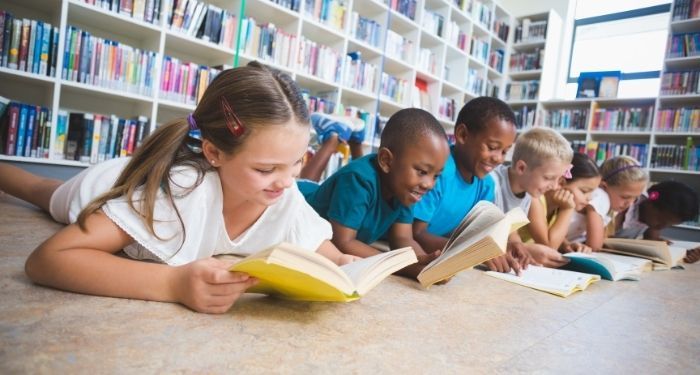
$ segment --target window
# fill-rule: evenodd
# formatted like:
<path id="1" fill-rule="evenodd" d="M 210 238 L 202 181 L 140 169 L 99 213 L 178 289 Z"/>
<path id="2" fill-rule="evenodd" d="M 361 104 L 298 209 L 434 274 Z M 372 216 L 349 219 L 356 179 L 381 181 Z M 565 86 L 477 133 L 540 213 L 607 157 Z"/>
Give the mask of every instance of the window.
<path id="1" fill-rule="evenodd" d="M 576 91 L 577 82 L 580 72 L 593 71 L 621 71 L 618 97 L 654 96 L 658 94 L 660 78 L 668 32 L 670 4 L 668 0 L 620 0 L 616 1 L 580 0 L 577 3 L 572 46 L 569 64 L 567 93 Z"/>

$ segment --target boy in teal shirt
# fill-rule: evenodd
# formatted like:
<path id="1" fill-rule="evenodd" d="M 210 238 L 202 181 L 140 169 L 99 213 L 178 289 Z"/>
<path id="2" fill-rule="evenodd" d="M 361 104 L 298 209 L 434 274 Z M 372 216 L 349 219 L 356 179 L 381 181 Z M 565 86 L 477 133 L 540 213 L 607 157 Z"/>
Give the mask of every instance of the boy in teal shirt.
<path id="1" fill-rule="evenodd" d="M 411 206 L 417 202 L 431 189 L 442 170 L 449 152 L 445 131 L 431 114 L 421 109 L 409 108 L 399 111 L 390 118 L 382 134 L 379 151 L 356 160 L 342 168 L 317 187 L 303 181 L 298 184 L 310 205 L 323 217 L 330 221 L 333 229 L 332 241 L 342 252 L 363 257 L 374 255 L 380 252 L 369 245 L 387 235 L 391 249 L 411 246 L 424 264 L 435 257 L 438 253 L 428 256 L 413 238 L 412 227 L 413 218 Z M 422 266 L 416 266 L 404 273 L 415 277 Z"/>

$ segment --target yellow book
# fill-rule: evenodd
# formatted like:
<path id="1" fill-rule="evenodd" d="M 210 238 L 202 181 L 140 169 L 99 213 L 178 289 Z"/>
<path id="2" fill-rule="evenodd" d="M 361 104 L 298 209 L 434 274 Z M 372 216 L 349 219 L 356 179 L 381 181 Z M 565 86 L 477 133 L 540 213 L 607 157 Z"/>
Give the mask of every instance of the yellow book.
<path id="1" fill-rule="evenodd" d="M 509 234 L 530 222 L 521 208 L 517 207 L 505 214 L 496 206 L 492 203 L 487 201 L 480 201 L 471 210 L 454 231 L 444 248 L 441 255 L 425 267 L 418 276 L 419 283 L 426 288 L 438 282 L 449 278 L 461 271 L 472 267 L 498 256 L 505 254 Z"/>
<path id="2" fill-rule="evenodd" d="M 315 301 L 331 301 L 346 302 L 355 300 L 364 295 L 391 274 L 417 261 L 414 251 L 409 247 L 395 250 L 356 261 L 339 267 L 327 258 L 315 252 L 302 249 L 289 243 L 281 243 L 270 248 L 249 256 L 232 266 L 229 271 L 244 272 L 258 279 L 259 283 L 248 290 L 248 292 L 266 294 L 294 300 Z"/>
<path id="3" fill-rule="evenodd" d="M 583 291 L 591 284 L 601 279 L 599 275 L 595 275 L 571 271 L 562 270 L 530 265 L 526 270 L 522 271 L 520 276 L 516 276 L 514 272 L 508 273 L 503 273 L 491 271 L 485 273 L 490 276 L 562 297 L 566 297 L 577 291 Z"/>
<path id="4" fill-rule="evenodd" d="M 664 241 L 658 241 L 637 239 L 607 238 L 604 242 L 602 251 L 647 259 L 654 263 L 654 270 L 667 269 L 682 265 L 682 261 L 686 254 L 687 247 L 669 245 Z"/>

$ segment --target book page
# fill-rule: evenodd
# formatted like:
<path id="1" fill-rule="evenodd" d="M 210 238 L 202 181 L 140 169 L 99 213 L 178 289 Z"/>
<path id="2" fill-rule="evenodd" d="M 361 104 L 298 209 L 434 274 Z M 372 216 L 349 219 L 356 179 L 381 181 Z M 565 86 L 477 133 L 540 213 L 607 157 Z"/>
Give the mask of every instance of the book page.
<path id="1" fill-rule="evenodd" d="M 505 216 L 500 209 L 490 202 L 486 201 L 480 201 L 472 209 L 452 234 L 445 247 L 441 256 L 431 263 L 438 263 L 452 256 L 456 253 L 472 245 L 483 237 L 482 233 L 488 228 L 504 218 Z"/>
<path id="2" fill-rule="evenodd" d="M 535 289 L 543 291 L 563 297 L 567 296 L 578 290 L 583 290 L 592 283 L 600 280 L 600 276 L 576 272 L 547 268 L 538 266 L 530 265 L 526 270 L 522 271 L 521 276 L 516 276 L 514 272 L 508 273 L 503 273 L 491 271 L 486 272 L 487 275 Z"/>
<path id="3" fill-rule="evenodd" d="M 604 247 L 603 251 L 608 251 L 608 249 L 615 253 L 620 253 L 626 255 L 637 256 L 666 264 L 670 266 L 674 265 L 672 256 L 668 245 L 663 241 L 641 240 L 631 239 L 609 238 L 604 241 Z"/>
<path id="4" fill-rule="evenodd" d="M 414 251 L 411 247 L 407 247 L 382 253 L 347 264 L 340 267 L 354 284 L 358 294 L 363 295 L 370 290 L 385 278 L 391 274 L 409 265 L 418 262 Z"/>
<path id="5" fill-rule="evenodd" d="M 564 266 L 564 269 L 587 273 L 600 275 L 604 279 L 615 281 L 623 279 L 632 280 L 639 280 L 641 274 L 647 264 L 651 264 L 649 260 L 619 255 L 603 253 L 568 253 L 563 255 L 570 259 L 570 263 Z"/>
<path id="6" fill-rule="evenodd" d="M 700 247 L 700 242 L 683 241 L 679 240 L 670 240 L 672 241 L 670 245 L 670 246 L 684 249 L 685 250 L 691 250 Z"/>

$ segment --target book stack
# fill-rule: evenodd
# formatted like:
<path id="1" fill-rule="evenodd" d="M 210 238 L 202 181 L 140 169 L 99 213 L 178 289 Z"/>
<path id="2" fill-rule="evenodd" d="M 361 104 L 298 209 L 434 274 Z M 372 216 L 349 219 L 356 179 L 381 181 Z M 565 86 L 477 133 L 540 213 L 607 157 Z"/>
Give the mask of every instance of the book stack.
<path id="1" fill-rule="evenodd" d="M 607 108 L 598 108 L 594 110 L 591 130 L 617 131 L 646 131 L 651 129 L 651 125 L 653 118 L 653 105 L 646 107 Z"/>
<path id="2" fill-rule="evenodd" d="M 472 18 L 477 20 L 488 29 L 490 29 L 491 22 L 492 18 L 492 12 L 489 4 L 485 4 L 481 1 L 477 0 L 473 0 L 471 6 L 471 10 Z"/>
<path id="3" fill-rule="evenodd" d="M 235 48 L 235 31 L 238 26 L 236 16 L 227 10 L 218 7 L 213 5 L 194 0 L 167 0 L 164 9 L 168 26 L 172 30 L 210 42 L 231 49 Z"/>
<path id="4" fill-rule="evenodd" d="M 293 11 L 298 12 L 299 10 L 300 5 L 301 1 L 299 0 L 270 0 L 270 2 L 274 3 L 280 6 Z"/>
<path id="5" fill-rule="evenodd" d="M 661 95 L 683 95 L 700 93 L 700 70 L 693 70 L 691 71 L 667 72 L 662 75 L 661 82 Z"/>
<path id="6" fill-rule="evenodd" d="M 673 8 L 672 20 L 675 21 L 696 18 L 700 18 L 700 0 L 675 0 Z"/>
<path id="7" fill-rule="evenodd" d="M 444 20 L 443 16 L 433 11 L 426 9 L 424 14 L 423 21 L 422 25 L 424 29 L 435 35 L 439 37 L 443 37 Z"/>
<path id="8" fill-rule="evenodd" d="M 166 56 L 163 62 L 161 78 L 161 97 L 174 101 L 192 105 L 196 105 L 206 89 L 211 82 L 222 70 L 189 62 L 184 62 L 174 57 Z"/>
<path id="9" fill-rule="evenodd" d="M 525 129 L 530 128 L 534 126 L 535 116 L 536 111 L 534 107 L 523 106 L 519 108 L 513 110 L 515 115 L 516 123 L 516 129 Z"/>
<path id="10" fill-rule="evenodd" d="M 417 5 L 417 0 L 384 0 L 384 3 L 391 9 L 405 16 L 411 20 L 415 20 L 416 11 Z"/>
<path id="11" fill-rule="evenodd" d="M 440 101 L 438 111 L 440 118 L 448 120 L 454 122 L 456 119 L 457 112 L 458 110 L 456 101 L 454 99 L 445 97 L 440 97 Z"/>
<path id="12" fill-rule="evenodd" d="M 546 37 L 547 25 L 547 20 L 537 21 L 531 21 L 528 17 L 522 20 L 521 24 L 516 27 L 515 34 L 515 38 L 514 43 L 537 42 L 544 41 Z"/>
<path id="13" fill-rule="evenodd" d="M 56 73 L 56 64 L 58 52 L 59 29 L 44 21 L 17 18 L 9 12 L 0 9 L 0 66 L 35 74 L 54 77 Z"/>
<path id="14" fill-rule="evenodd" d="M 392 30 L 387 30 L 385 54 L 393 58 L 398 59 L 405 61 L 409 60 L 410 56 L 412 55 L 413 43 L 412 41 L 405 38 L 401 35 L 397 33 Z"/>
<path id="15" fill-rule="evenodd" d="M 329 47 L 310 40 L 302 36 L 300 40 L 296 66 L 298 70 L 330 82 L 336 83 L 340 81 L 341 63 L 341 53 L 336 50 Z"/>
<path id="16" fill-rule="evenodd" d="M 11 101 L 7 103 L 3 103 L 5 109 L 4 114 L 0 110 L 0 148 L 3 154 L 13 156 L 20 156 L 38 158 L 49 158 L 49 151 L 51 128 L 51 111 L 49 108 L 35 105 Z M 5 98 L 0 98 L 0 100 L 4 102 Z"/>
<path id="17" fill-rule="evenodd" d="M 539 85 L 539 81 L 535 80 L 528 81 L 516 81 L 508 83 L 506 89 L 506 100 L 532 100 L 537 99 L 538 95 Z"/>
<path id="18" fill-rule="evenodd" d="M 544 49 L 538 48 L 531 52 L 520 52 L 512 54 L 510 58 L 510 71 L 513 72 L 533 70 L 541 69 L 544 56 Z"/>
<path id="19" fill-rule="evenodd" d="M 505 52 L 503 49 L 497 49 L 490 52 L 488 61 L 488 65 L 495 70 L 501 73 L 503 72 L 503 63 Z"/>
<path id="20" fill-rule="evenodd" d="M 151 95 L 154 78 L 154 70 L 158 55 L 152 51 L 141 50 L 118 42 L 94 36 L 88 32 L 70 25 L 66 31 L 65 50 L 62 71 L 62 78 L 66 80 L 144 95 Z"/>
<path id="21" fill-rule="evenodd" d="M 278 28 L 272 23 L 261 24 L 257 24 L 254 18 L 248 17 L 242 20 L 241 31 L 241 48 L 244 54 L 286 67 L 293 67 L 293 52 L 297 37 L 283 30 Z"/>
<path id="22" fill-rule="evenodd" d="M 498 86 L 494 80 L 487 78 L 485 87 L 485 91 L 484 95 L 492 97 L 497 98 L 499 97 L 500 87 Z"/>
<path id="23" fill-rule="evenodd" d="M 652 151 L 651 159 L 650 160 L 652 168 L 666 168 L 693 171 L 700 171 L 700 148 L 694 145 L 691 138 L 690 138 L 687 145 L 655 145 Z"/>
<path id="24" fill-rule="evenodd" d="M 586 130 L 588 113 L 589 111 L 587 107 L 582 109 L 559 109 L 546 111 L 544 119 L 544 126 L 545 126 L 557 129 L 578 130 Z"/>
<path id="25" fill-rule="evenodd" d="M 699 31 L 694 33 L 676 34 L 670 35 L 667 45 L 666 56 L 669 58 L 675 58 L 696 56 L 700 55 L 700 35 Z"/>
<path id="26" fill-rule="evenodd" d="M 331 114 L 335 112 L 336 102 L 336 96 L 337 96 L 335 91 L 323 94 L 312 95 L 308 90 L 302 88 L 302 96 L 307 106 L 309 113 L 318 112 L 322 113 Z"/>
<path id="27" fill-rule="evenodd" d="M 351 13 L 350 29 L 353 33 L 353 37 L 374 47 L 381 48 L 382 29 L 382 25 L 373 20 L 362 16 L 355 12 Z"/>
<path id="28" fill-rule="evenodd" d="M 361 53 L 357 51 L 347 53 L 343 67 L 344 71 L 343 75 L 345 85 L 350 88 L 365 92 L 370 95 L 375 95 L 375 83 L 378 67 L 361 59 Z"/>
<path id="29" fill-rule="evenodd" d="M 475 37 L 472 37 L 470 47 L 470 55 L 476 59 L 486 64 L 488 60 L 489 43 L 488 40 L 481 40 Z"/>
<path id="30" fill-rule="evenodd" d="M 159 20 L 159 15 L 161 4 L 161 0 L 84 0 L 85 3 L 97 6 L 105 10 L 115 12 L 125 16 L 150 23 L 157 24 Z"/>
<path id="31" fill-rule="evenodd" d="M 435 75 L 437 74 L 437 57 L 435 53 L 431 50 L 426 48 L 421 48 L 419 52 L 418 58 L 418 62 L 417 66 L 419 70 Z"/>
<path id="32" fill-rule="evenodd" d="M 662 109 L 658 110 L 657 119 L 656 130 L 663 132 L 696 132 L 700 133 L 700 107 L 683 107 L 681 108 Z"/>
<path id="33" fill-rule="evenodd" d="M 467 41 L 469 40 L 468 35 L 463 30 L 456 22 L 451 21 L 446 24 L 446 38 L 451 45 L 462 51 L 467 52 Z"/>
<path id="34" fill-rule="evenodd" d="M 484 79 L 480 75 L 478 70 L 471 68 L 468 69 L 466 88 L 465 86 L 467 92 L 475 96 L 480 96 L 484 85 Z"/>
<path id="35" fill-rule="evenodd" d="M 585 144 L 585 152 L 596 164 L 601 165 L 606 160 L 616 156 L 626 155 L 634 158 L 639 161 L 641 165 L 646 165 L 646 161 L 648 156 L 649 145 L 645 143 L 640 143 L 636 144 L 632 143 L 622 143 L 606 142 L 590 141 Z M 580 150 L 580 145 L 577 144 L 574 148 L 576 150 Z"/>
<path id="36" fill-rule="evenodd" d="M 493 26 L 493 30 L 494 34 L 496 34 L 498 38 L 504 42 L 506 42 L 508 38 L 510 26 L 508 21 L 496 21 Z"/>
<path id="37" fill-rule="evenodd" d="M 406 97 L 408 92 L 408 82 L 404 79 L 398 78 L 391 75 L 383 71 L 381 75 L 380 90 L 380 94 L 385 97 L 389 98 L 397 103 L 404 103 Z"/>
<path id="38" fill-rule="evenodd" d="M 91 113 L 71 113 L 62 110 L 58 112 L 54 147 L 55 153 L 54 157 L 58 159 L 75 160 L 91 164 L 118 157 L 131 155 L 148 133 L 148 117 L 142 116 L 132 119 L 119 118 L 115 115 L 110 116 Z"/>
<path id="39" fill-rule="evenodd" d="M 345 16 L 347 9 L 343 0 L 305 0 L 305 14 L 314 20 L 332 27 L 338 30 L 344 30 L 344 23 Z"/>

